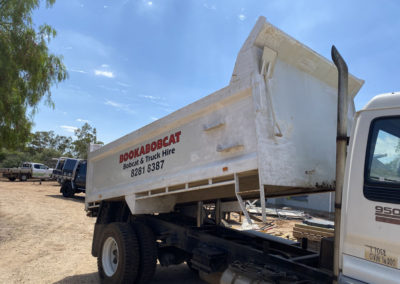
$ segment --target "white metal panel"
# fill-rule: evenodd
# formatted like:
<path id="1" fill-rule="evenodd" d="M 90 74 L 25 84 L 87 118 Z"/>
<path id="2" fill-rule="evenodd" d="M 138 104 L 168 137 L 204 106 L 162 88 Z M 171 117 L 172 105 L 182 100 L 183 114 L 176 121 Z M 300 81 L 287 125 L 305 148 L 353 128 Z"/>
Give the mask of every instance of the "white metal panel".
<path id="1" fill-rule="evenodd" d="M 255 122 L 260 130 L 258 131 L 259 147 L 259 167 L 262 174 L 262 184 L 269 185 L 310 187 L 324 184 L 332 186 L 335 178 L 336 106 L 337 95 L 335 89 L 292 66 L 280 60 L 277 60 L 273 78 L 269 79 L 267 83 L 268 87 L 267 91 L 271 97 L 272 105 L 263 104 L 266 109 L 261 113 L 261 118 Z M 280 128 L 282 136 L 277 136 L 272 122 L 265 122 L 271 119 L 270 115 L 272 108 L 276 115 L 276 123 Z"/>
<path id="2" fill-rule="evenodd" d="M 345 265 L 352 265 L 353 275 L 358 268 L 358 274 L 363 274 L 365 269 L 361 267 L 365 267 L 370 266 L 372 271 L 378 275 L 386 276 L 377 272 L 379 270 L 384 270 L 382 265 L 366 260 L 366 255 L 371 249 L 371 247 L 378 248 L 385 251 L 386 255 L 400 262 L 400 244 L 399 240 L 400 230 L 400 225 L 378 222 L 375 219 L 375 206 L 380 206 L 399 207 L 399 206 L 386 203 L 368 200 L 363 193 L 365 158 L 369 131 L 371 122 L 375 118 L 385 116 L 400 115 L 400 108 L 396 109 L 382 109 L 363 111 L 359 113 L 355 120 L 355 123 L 349 147 L 349 155 L 346 162 L 346 171 L 343 198 L 342 211 L 341 245 L 340 243 L 341 254 L 356 257 L 358 262 L 365 264 L 355 266 L 349 262 L 355 259 L 350 259 L 346 262 L 341 259 L 341 264 L 344 271 L 347 269 Z M 396 277 L 400 280 L 400 271 L 396 270 Z M 396 268 L 400 268 L 398 263 Z M 386 283 L 377 281 L 376 283 Z"/>
<path id="3" fill-rule="evenodd" d="M 399 284 L 399 272 L 395 269 L 389 267 L 383 266 L 378 266 L 374 263 L 365 261 L 365 260 L 352 256 L 346 255 L 346 253 L 343 257 L 343 265 L 344 263 L 343 271 L 343 275 L 366 283 L 377 284 Z"/>
<path id="4" fill-rule="evenodd" d="M 363 109 L 364 110 L 372 109 L 389 108 L 400 108 L 400 101 L 399 96 L 400 98 L 400 92 L 394 92 L 390 93 L 387 93 L 376 96 L 369 102 L 367 104 Z"/>
<path id="5" fill-rule="evenodd" d="M 256 167 L 254 117 L 250 92 L 246 90 L 227 100 L 221 100 L 211 108 L 207 105 L 184 117 L 173 127 L 163 127 L 163 132 L 142 142 L 140 135 L 130 134 L 132 138 L 122 149 L 117 151 L 112 149 L 103 155 L 99 152 L 97 156 L 90 157 L 90 168 L 88 177 L 90 178 L 90 191 L 87 189 L 87 199 L 95 201 L 100 194 L 104 198 L 128 194 L 195 181 L 207 178 L 255 169 Z M 120 163 L 120 157 L 133 152 L 137 149 L 145 148 L 153 143 L 175 134 L 179 133 L 179 142 L 176 138 L 176 143 L 150 152 Z M 208 125 L 220 124 L 222 120 L 225 125 L 208 130 Z M 159 163 L 159 168 L 153 169 L 152 163 Z M 227 170 L 223 171 L 225 166 L 229 166 Z M 153 156 L 155 160 L 150 160 Z"/>

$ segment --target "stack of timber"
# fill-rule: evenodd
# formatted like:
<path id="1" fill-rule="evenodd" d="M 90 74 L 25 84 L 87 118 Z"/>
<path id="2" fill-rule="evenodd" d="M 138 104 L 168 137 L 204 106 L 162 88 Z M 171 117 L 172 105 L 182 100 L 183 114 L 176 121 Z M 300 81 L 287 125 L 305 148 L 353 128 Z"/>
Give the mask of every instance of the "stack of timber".
<path id="1" fill-rule="evenodd" d="M 309 240 L 309 241 L 320 242 L 322 238 L 333 237 L 334 235 L 334 229 L 318 227 L 316 226 L 312 226 L 304 224 L 295 224 L 294 228 L 293 229 L 293 236 L 299 240 L 303 238 L 305 238 Z"/>

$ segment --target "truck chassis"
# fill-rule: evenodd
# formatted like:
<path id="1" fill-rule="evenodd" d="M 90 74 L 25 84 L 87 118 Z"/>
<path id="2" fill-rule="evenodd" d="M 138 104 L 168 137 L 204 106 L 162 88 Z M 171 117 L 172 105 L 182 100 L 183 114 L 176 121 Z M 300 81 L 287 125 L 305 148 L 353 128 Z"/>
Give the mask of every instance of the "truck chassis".
<path id="1" fill-rule="evenodd" d="M 98 258 L 98 262 L 104 262 L 104 244 L 106 240 L 103 235 L 109 228 L 121 226 L 127 228 L 130 241 L 138 238 L 139 254 L 137 274 L 147 274 L 147 280 L 152 278 L 155 268 L 156 258 L 158 258 L 161 265 L 166 266 L 183 263 L 185 260 L 190 268 L 206 275 L 218 275 L 223 283 L 233 283 L 238 276 L 255 281 L 265 281 L 269 283 L 332 283 L 332 268 L 333 240 L 327 238 L 322 241 L 320 253 L 307 250 L 307 243 L 305 239 L 300 243 L 287 240 L 254 231 L 240 231 L 227 228 L 220 224 L 221 214 L 218 210 L 219 206 L 215 206 L 212 214 L 208 216 L 201 216 L 204 214 L 202 201 L 197 204 L 197 216 L 190 216 L 182 214 L 185 207 L 178 208 L 174 213 L 147 215 L 131 215 L 128 206 L 122 201 L 117 202 L 103 202 L 97 212 L 91 211 L 97 214 L 92 251 L 92 255 Z M 150 261 L 143 255 L 155 250 L 157 251 L 157 256 L 153 258 L 154 265 L 147 265 L 147 269 L 142 263 Z M 151 243 L 142 244 L 144 231 L 147 240 L 152 239 Z M 136 276 L 132 276 L 136 283 L 146 283 L 137 280 Z M 135 229 L 138 225 L 141 229 Z"/>

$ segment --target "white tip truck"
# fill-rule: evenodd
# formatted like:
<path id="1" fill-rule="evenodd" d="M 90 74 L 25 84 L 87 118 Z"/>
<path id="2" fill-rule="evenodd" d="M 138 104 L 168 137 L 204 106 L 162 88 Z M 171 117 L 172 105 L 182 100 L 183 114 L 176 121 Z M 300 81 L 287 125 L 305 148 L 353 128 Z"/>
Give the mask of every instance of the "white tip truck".
<path id="1" fill-rule="evenodd" d="M 400 281 L 399 261 L 400 251 L 400 93 L 377 96 L 360 111 L 355 113 L 353 99 L 364 82 L 347 73 L 347 66 L 334 47 L 332 53 L 336 65 L 268 23 L 262 16 L 258 21 L 238 54 L 231 80 L 228 86 L 165 117 L 127 135 L 89 154 L 85 205 L 89 216 L 97 217 L 93 238 L 92 255 L 97 257 L 100 277 L 104 283 L 148 283 L 154 274 L 157 258 L 162 266 L 185 262 L 204 275 L 218 275 L 221 283 L 395 283 Z M 308 250 L 305 242 L 298 243 L 253 231 L 237 231 L 221 226 L 221 214 L 233 201 L 240 206 L 248 219 L 243 199 L 260 199 L 265 221 L 265 198 L 325 192 L 336 190 L 335 239 L 323 239 L 319 254 Z M 204 214 L 204 204 L 214 204 L 213 215 Z"/>

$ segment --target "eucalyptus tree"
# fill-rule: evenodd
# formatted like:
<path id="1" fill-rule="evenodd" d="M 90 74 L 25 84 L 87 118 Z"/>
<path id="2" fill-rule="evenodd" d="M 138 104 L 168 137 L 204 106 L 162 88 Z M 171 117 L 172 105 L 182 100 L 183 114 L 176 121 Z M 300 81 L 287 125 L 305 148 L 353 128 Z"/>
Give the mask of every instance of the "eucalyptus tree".
<path id="1" fill-rule="evenodd" d="M 67 78 L 68 74 L 62 61 L 62 57 L 51 53 L 48 47 L 50 40 L 56 36 L 56 31 L 50 26 L 45 24 L 35 28 L 32 18 L 33 10 L 40 6 L 40 0 L 0 0 L 0 148 L 17 149 L 23 147 L 29 139 L 31 128 L 33 124 L 33 117 L 43 96 L 48 106 L 55 107 L 51 97 L 51 87 Z M 45 0 L 46 7 L 50 7 L 54 4 L 55 0 Z"/>

